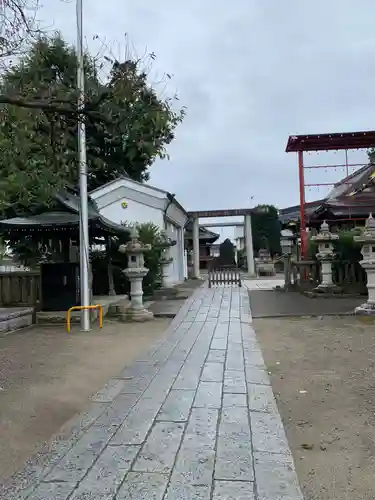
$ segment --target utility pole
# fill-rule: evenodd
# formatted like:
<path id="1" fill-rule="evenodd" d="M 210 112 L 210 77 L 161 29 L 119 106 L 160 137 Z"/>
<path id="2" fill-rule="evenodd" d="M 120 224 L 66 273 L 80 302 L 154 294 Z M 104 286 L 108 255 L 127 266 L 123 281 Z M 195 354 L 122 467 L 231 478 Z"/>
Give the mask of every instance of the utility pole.
<path id="1" fill-rule="evenodd" d="M 90 306 L 89 274 L 89 238 L 88 215 L 87 169 L 86 146 L 86 131 L 84 117 L 80 112 L 78 115 L 78 140 L 79 162 L 80 207 L 80 280 L 81 306 Z M 78 101 L 78 111 L 83 110 L 85 105 L 85 79 L 84 68 L 83 45 L 83 11 L 82 0 L 76 0 L 77 40 L 77 79 Z M 81 313 L 81 327 L 83 331 L 90 331 L 90 313 L 89 309 L 83 309 Z"/>

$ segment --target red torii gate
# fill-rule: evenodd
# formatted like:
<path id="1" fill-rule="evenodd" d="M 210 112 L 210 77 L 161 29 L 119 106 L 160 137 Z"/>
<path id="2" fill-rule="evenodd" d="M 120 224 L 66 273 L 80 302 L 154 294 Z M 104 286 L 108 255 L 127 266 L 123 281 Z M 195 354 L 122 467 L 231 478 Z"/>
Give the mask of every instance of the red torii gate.
<path id="1" fill-rule="evenodd" d="M 309 184 L 305 185 L 304 174 L 305 169 L 348 167 L 360 167 L 364 164 L 355 164 L 337 165 L 333 164 L 327 165 L 320 165 L 304 166 L 304 152 L 312 152 L 342 150 L 345 151 L 357 149 L 364 149 L 375 148 L 375 131 L 364 131 L 362 132 L 332 133 L 328 134 L 300 135 L 295 135 L 289 136 L 288 142 L 286 148 L 286 152 L 296 152 L 298 157 L 299 184 L 300 198 L 300 221 L 301 255 L 304 259 L 307 254 L 307 240 L 305 210 L 305 188 L 308 186 L 324 186 L 332 185 L 332 183 Z"/>

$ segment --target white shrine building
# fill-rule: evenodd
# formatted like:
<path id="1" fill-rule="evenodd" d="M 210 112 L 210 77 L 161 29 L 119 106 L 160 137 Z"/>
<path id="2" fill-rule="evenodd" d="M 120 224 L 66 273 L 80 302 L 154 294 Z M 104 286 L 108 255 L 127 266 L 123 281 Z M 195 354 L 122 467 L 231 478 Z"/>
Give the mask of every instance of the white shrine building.
<path id="1" fill-rule="evenodd" d="M 184 246 L 184 230 L 188 217 L 186 210 L 179 204 L 174 195 L 149 185 L 137 182 L 125 176 L 112 181 L 89 193 L 91 199 L 95 201 L 101 214 L 109 220 L 119 224 L 124 223 L 146 223 L 151 222 L 166 232 L 167 236 L 176 241 L 176 245 L 169 248 L 169 256 L 173 259 L 166 269 L 165 286 L 173 286 L 184 281 L 187 276 L 187 261 Z"/>

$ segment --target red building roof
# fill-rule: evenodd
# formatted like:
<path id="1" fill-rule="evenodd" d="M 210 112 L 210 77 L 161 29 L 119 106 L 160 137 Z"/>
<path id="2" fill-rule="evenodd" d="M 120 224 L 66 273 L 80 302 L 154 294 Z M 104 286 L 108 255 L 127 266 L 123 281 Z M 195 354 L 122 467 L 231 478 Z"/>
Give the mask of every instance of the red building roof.
<path id="1" fill-rule="evenodd" d="M 366 149 L 375 147 L 375 131 L 364 131 L 362 132 L 354 132 L 340 133 L 324 134 L 302 135 L 297 135 L 289 136 L 288 142 L 286 148 L 286 152 L 336 150 L 359 149 Z"/>

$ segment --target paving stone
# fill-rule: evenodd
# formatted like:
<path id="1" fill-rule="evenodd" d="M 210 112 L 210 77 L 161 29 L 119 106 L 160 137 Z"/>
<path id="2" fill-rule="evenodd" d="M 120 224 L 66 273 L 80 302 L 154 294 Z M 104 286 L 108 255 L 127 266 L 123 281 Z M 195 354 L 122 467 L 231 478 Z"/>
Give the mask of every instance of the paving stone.
<path id="1" fill-rule="evenodd" d="M 217 447 L 215 471 L 215 479 L 227 480 L 254 481 L 251 436 L 248 412 L 247 408 L 243 407 L 223 408 L 219 428 L 219 433 L 217 443 Z"/>
<path id="2" fill-rule="evenodd" d="M 250 416 L 252 432 L 253 449 L 256 451 L 290 455 L 290 451 L 281 419 L 279 414 L 264 413 L 258 412 L 250 412 Z"/>
<path id="3" fill-rule="evenodd" d="M 242 336 L 240 324 L 232 323 L 231 321 L 230 325 L 229 336 L 229 340 L 231 344 L 242 344 Z"/>
<path id="4" fill-rule="evenodd" d="M 263 453 L 256 452 L 254 455 L 255 467 L 255 473 L 258 495 L 258 500 L 303 500 L 303 496 L 299 485 L 293 462 L 292 457 L 283 455 Z"/>
<path id="5" fill-rule="evenodd" d="M 30 500 L 67 500 L 71 494 L 75 487 L 75 484 L 63 483 L 41 483 L 31 495 L 27 497 Z"/>
<path id="6" fill-rule="evenodd" d="M 224 376 L 224 392 L 231 393 L 239 393 L 246 394 L 247 390 L 246 389 L 245 376 L 244 372 L 237 371 L 231 370 L 226 370 Z"/>
<path id="7" fill-rule="evenodd" d="M 222 383 L 218 382 L 200 382 L 198 388 L 194 401 L 193 406 L 197 408 L 199 407 L 212 408 L 220 408 L 222 399 Z"/>
<path id="8" fill-rule="evenodd" d="M 244 339 L 242 344 L 245 351 L 261 351 L 260 345 L 254 335 L 254 338 L 245 340 Z"/>
<path id="9" fill-rule="evenodd" d="M 188 321 L 195 321 L 196 316 L 197 312 L 198 311 L 194 311 L 193 310 L 189 311 L 185 317 L 185 320 Z"/>
<path id="10" fill-rule="evenodd" d="M 123 382 L 123 386 L 120 393 L 127 394 L 141 394 L 148 386 L 152 380 L 159 370 L 155 368 L 154 370 L 155 374 L 144 375 L 137 377 L 129 378 Z"/>
<path id="11" fill-rule="evenodd" d="M 224 372 L 224 368 L 223 364 L 219 363 L 206 363 L 203 368 L 202 374 L 201 377 L 201 381 L 208 382 L 222 382 L 223 380 Z"/>
<path id="12" fill-rule="evenodd" d="M 116 500 L 162 500 L 163 498 L 168 481 L 168 475 L 164 475 L 155 473 L 140 473 L 130 472 L 127 476 L 116 497 Z"/>
<path id="13" fill-rule="evenodd" d="M 183 478 L 180 480 L 174 479 L 172 483 L 168 486 L 167 492 L 163 500 L 211 500 L 211 486 L 209 485 L 191 484 Z"/>
<path id="14" fill-rule="evenodd" d="M 99 402 L 112 402 L 115 397 L 122 391 L 126 382 L 121 379 L 111 379 L 104 387 L 104 388 L 99 391 L 92 397 L 92 401 Z"/>
<path id="15" fill-rule="evenodd" d="M 217 410 L 198 408 L 200 409 L 193 409 L 187 427 L 171 478 L 165 500 L 209 500 L 211 492 L 215 454 L 215 447 L 218 412 Z"/>
<path id="16" fill-rule="evenodd" d="M 250 411 L 265 412 L 277 414 L 278 410 L 275 398 L 271 387 L 269 386 L 252 384 L 248 384 L 248 393 L 249 407 Z"/>
<path id="17" fill-rule="evenodd" d="M 132 409 L 126 418 L 124 422 L 115 435 L 111 442 L 112 445 L 131 445 L 142 444 L 151 428 L 155 418 L 161 407 L 161 403 L 153 401 L 152 399 L 141 399 Z"/>
<path id="18" fill-rule="evenodd" d="M 214 337 L 216 338 L 213 338 L 210 348 L 214 350 L 226 350 L 227 346 L 227 338 L 220 338 Z"/>
<path id="19" fill-rule="evenodd" d="M 113 427 L 96 427 L 92 426 L 52 470 L 44 479 L 49 482 L 58 481 L 74 483 L 80 481 L 91 467 L 101 453 L 112 436 L 114 432 Z"/>
<path id="20" fill-rule="evenodd" d="M 107 427 L 111 426 L 116 428 L 121 426 L 130 411 L 137 402 L 138 398 L 137 394 L 119 394 L 113 402 L 99 417 L 94 423 L 94 426 L 98 426 Z"/>
<path id="21" fill-rule="evenodd" d="M 149 472 L 170 473 L 172 469 L 181 440 L 184 429 L 184 425 L 180 423 L 166 422 L 157 422 L 154 426 L 151 432 L 142 448 L 140 453 L 132 469 L 138 472 Z"/>
<path id="22" fill-rule="evenodd" d="M 198 386 L 200 377 L 201 367 L 196 364 L 190 364 L 186 363 L 183 367 L 174 384 L 172 389 L 181 390 L 196 390 Z"/>
<path id="23" fill-rule="evenodd" d="M 165 399 L 173 384 L 182 366 L 182 361 L 177 362 L 169 361 L 154 379 L 147 389 L 143 394 L 142 399 L 150 399 L 157 400 L 162 403 Z"/>
<path id="24" fill-rule="evenodd" d="M 125 476 L 130 469 L 132 463 L 138 453 L 140 448 L 136 446 L 108 446 L 103 452 L 88 474 L 83 480 L 71 498 L 71 500 L 112 500 L 114 497 Z"/>
<path id="25" fill-rule="evenodd" d="M 104 403 L 92 402 L 86 412 L 82 414 L 77 416 L 71 421 L 71 425 L 70 427 L 73 434 L 76 430 L 79 433 L 83 433 L 105 412 L 108 407 L 108 403 Z"/>
<path id="26" fill-rule="evenodd" d="M 183 390 L 171 390 L 157 417 L 157 420 L 164 421 L 180 422 L 184 422 L 188 420 L 188 419 L 195 395 L 195 391 Z"/>
<path id="27" fill-rule="evenodd" d="M 238 394 L 224 393 L 223 396 L 223 408 L 230 408 L 235 406 L 246 407 L 248 406 L 247 398 L 247 394 Z"/>
<path id="28" fill-rule="evenodd" d="M 226 339 L 228 338 L 229 326 L 229 324 L 224 324 L 220 322 L 216 325 L 214 332 L 214 338 L 217 339 L 219 338 Z"/>
<path id="29" fill-rule="evenodd" d="M 127 380 L 131 380 L 136 377 L 138 378 L 147 375 L 155 375 L 159 368 L 149 359 L 143 361 L 139 360 L 135 362 L 130 366 L 125 367 L 115 378 L 121 379 L 122 378 Z"/>
<path id="30" fill-rule="evenodd" d="M 172 354 L 173 359 L 177 359 L 180 360 L 185 361 L 189 354 L 191 349 L 200 333 L 201 329 L 202 329 L 202 325 L 194 324 L 192 327 L 185 335 L 178 346 Z"/>
<path id="31" fill-rule="evenodd" d="M 250 324 L 242 323 L 241 324 L 241 328 L 243 339 L 244 345 L 246 345 L 246 342 L 249 340 L 256 340 L 256 334 L 254 329 Z"/>
<path id="32" fill-rule="evenodd" d="M 270 385 L 270 380 L 268 374 L 264 368 L 260 366 L 253 366 L 247 365 L 245 370 L 247 383 L 254 384 L 266 385 Z"/>
<path id="33" fill-rule="evenodd" d="M 224 363 L 226 354 L 225 350 L 216 350 L 210 349 L 208 354 L 207 361 L 208 362 L 217 362 Z"/>
<path id="34" fill-rule="evenodd" d="M 245 365 L 258 366 L 263 367 L 263 369 L 265 365 L 263 357 L 261 351 L 255 351 L 245 348 L 244 351 Z"/>
<path id="35" fill-rule="evenodd" d="M 214 483 L 214 487 L 213 500 L 255 500 L 254 491 L 254 482 L 230 481 L 217 481 L 217 479 Z"/>
<path id="36" fill-rule="evenodd" d="M 242 345 L 240 344 L 233 344 L 229 342 L 227 353 L 226 362 L 225 366 L 226 370 L 231 370 L 244 371 L 244 359 Z"/>
<path id="37" fill-rule="evenodd" d="M 195 318 L 195 322 L 205 322 L 207 319 L 207 313 L 202 313 L 204 314 L 198 313 Z"/>

